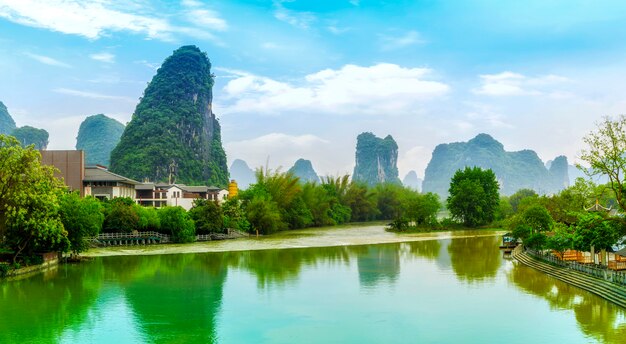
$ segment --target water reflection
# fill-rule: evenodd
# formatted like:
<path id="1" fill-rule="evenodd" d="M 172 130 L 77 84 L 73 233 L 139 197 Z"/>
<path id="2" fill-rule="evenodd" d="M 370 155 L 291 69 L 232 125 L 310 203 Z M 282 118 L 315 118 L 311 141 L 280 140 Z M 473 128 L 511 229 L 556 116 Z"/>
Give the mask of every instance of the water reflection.
<path id="1" fill-rule="evenodd" d="M 425 258 L 429 260 L 437 260 L 440 255 L 440 252 L 442 248 L 442 243 L 438 240 L 426 240 L 424 241 L 410 242 L 403 244 L 409 246 L 409 251 L 413 256 L 418 257 Z"/>
<path id="2" fill-rule="evenodd" d="M 0 280 L 0 343 L 30 343 L 34 342 L 49 343 L 57 342 L 59 337 L 65 328 L 82 324 L 86 318 L 90 308 L 98 297 L 102 286 L 104 270 L 103 264 L 98 263 L 91 264 L 89 269 L 80 270 L 72 266 L 63 266 L 45 273 L 36 275 L 29 278 L 13 281 Z"/>
<path id="3" fill-rule="evenodd" d="M 494 279 L 500 266 L 502 260 L 499 248 L 500 237 L 486 236 L 484 237 L 472 237 L 452 239 L 448 247 L 451 264 L 453 270 L 459 280 L 471 283 L 490 279 Z"/>
<path id="4" fill-rule="evenodd" d="M 385 283 L 393 284 L 398 278 L 400 271 L 400 257 L 399 244 L 391 245 L 359 246 L 352 249 L 357 255 L 357 261 L 359 277 L 359 281 L 362 287 L 370 288 L 384 282 Z"/>
<path id="5" fill-rule="evenodd" d="M 587 335 L 603 343 L 624 343 L 626 336 L 626 312 L 619 307 L 586 291 L 562 282 L 523 265 L 516 263 L 507 275 L 509 281 L 527 293 L 533 295 L 538 296 L 546 300 L 552 309 L 565 310 L 573 310 L 580 329 Z"/>

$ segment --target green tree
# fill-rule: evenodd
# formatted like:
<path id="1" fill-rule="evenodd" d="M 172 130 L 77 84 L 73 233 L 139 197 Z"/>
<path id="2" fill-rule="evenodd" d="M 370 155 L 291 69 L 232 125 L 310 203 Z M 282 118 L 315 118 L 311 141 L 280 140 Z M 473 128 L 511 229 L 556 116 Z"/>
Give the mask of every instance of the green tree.
<path id="1" fill-rule="evenodd" d="M 461 221 L 467 226 L 473 227 L 475 226 L 489 223 L 494 220 L 499 203 L 498 183 L 492 169 L 484 170 L 478 167 L 471 168 L 467 167 L 463 170 L 457 170 L 451 181 L 449 191 L 450 196 L 447 199 L 447 206 L 453 218 Z"/>
<path id="2" fill-rule="evenodd" d="M 604 263 L 605 259 L 605 251 L 615 245 L 624 234 L 622 219 L 606 218 L 599 214 L 594 212 L 582 213 L 575 227 L 574 238 L 574 247 L 579 250 L 585 251 L 601 249 L 601 258 Z"/>
<path id="3" fill-rule="evenodd" d="M 557 224 L 554 231 L 554 235 L 548 238 L 546 243 L 546 247 L 555 251 L 558 252 L 560 257 L 562 258 L 565 251 L 574 247 L 574 235 L 573 231 L 569 226 L 562 224 Z"/>
<path id="4" fill-rule="evenodd" d="M 378 211 L 376 205 L 376 195 L 370 191 L 366 185 L 358 182 L 353 182 L 348 185 L 344 199 L 345 204 L 351 209 L 351 221 L 366 221 L 374 219 L 378 216 Z"/>
<path id="5" fill-rule="evenodd" d="M 538 198 L 538 195 L 534 190 L 530 189 L 521 189 L 517 191 L 514 194 L 509 197 L 509 201 L 511 205 L 513 212 L 516 213 L 520 210 L 519 208 L 520 204 L 523 200 L 527 198 L 531 198 L 535 199 Z"/>
<path id="6" fill-rule="evenodd" d="M 133 200 L 129 198 L 123 198 L 119 197 L 105 203 L 105 217 L 103 227 L 103 232 L 113 233 L 116 232 L 124 232 L 129 233 L 139 229 L 140 220 Z"/>
<path id="7" fill-rule="evenodd" d="M 224 216 L 224 224 L 225 228 L 230 228 L 246 232 L 250 230 L 250 224 L 247 219 L 245 212 L 241 205 L 242 201 L 238 198 L 230 198 L 224 202 L 222 208 Z"/>
<path id="8" fill-rule="evenodd" d="M 162 231 L 171 235 L 172 242 L 183 243 L 195 241 L 195 230 L 194 221 L 189 216 L 186 210 L 179 206 L 167 206 L 160 209 L 158 212 Z"/>
<path id="9" fill-rule="evenodd" d="M 40 153 L 31 146 L 23 148 L 15 138 L 0 134 L 0 241 L 14 251 L 13 261 L 17 261 L 17 257 L 30 255 L 36 251 L 67 250 L 69 246 L 67 234 L 59 217 L 59 199 L 65 190 L 62 182 L 54 177 L 54 169 L 49 166 L 42 166 Z"/>
<path id="10" fill-rule="evenodd" d="M 134 203 L 133 208 L 138 217 L 138 230 L 143 231 L 152 231 L 161 232 L 160 221 L 157 208 L 151 207 L 145 207 Z"/>
<path id="11" fill-rule="evenodd" d="M 276 203 L 272 201 L 269 195 L 264 195 L 260 194 L 254 196 L 249 202 L 245 209 L 246 209 L 247 218 L 250 224 L 252 229 L 259 233 L 266 234 L 270 234 L 278 230 L 278 224 L 280 221 L 280 212 Z"/>
<path id="12" fill-rule="evenodd" d="M 546 208 L 540 205 L 533 205 L 525 210 L 521 215 L 520 220 L 523 224 L 530 226 L 534 232 L 542 232 L 551 230 L 554 222 L 552 218 Z"/>
<path id="13" fill-rule="evenodd" d="M 215 201 L 211 201 L 204 199 L 194 200 L 193 206 L 189 211 L 189 215 L 194 222 L 197 234 L 221 233 L 224 232 L 224 219 L 221 206 Z"/>
<path id="14" fill-rule="evenodd" d="M 100 201 L 93 197 L 89 196 L 81 198 L 78 192 L 71 192 L 63 195 L 60 199 L 60 217 L 64 227 L 68 233 L 68 237 L 70 244 L 70 250 L 77 255 L 89 248 L 89 243 L 86 239 L 97 236 L 101 232 L 104 219 L 103 208 Z"/>
<path id="15" fill-rule="evenodd" d="M 626 166 L 626 115 L 621 115 L 614 120 L 606 116 L 602 122 L 598 123 L 596 130 L 591 132 L 582 139 L 589 146 L 581 152 L 581 159 L 590 165 L 589 169 L 579 166 L 577 166 L 583 170 L 590 176 L 600 175 L 604 175 L 608 176 L 610 186 L 615 193 L 616 200 L 622 210 L 626 210 L 626 200 L 623 195 L 626 190 L 625 180 Z"/>

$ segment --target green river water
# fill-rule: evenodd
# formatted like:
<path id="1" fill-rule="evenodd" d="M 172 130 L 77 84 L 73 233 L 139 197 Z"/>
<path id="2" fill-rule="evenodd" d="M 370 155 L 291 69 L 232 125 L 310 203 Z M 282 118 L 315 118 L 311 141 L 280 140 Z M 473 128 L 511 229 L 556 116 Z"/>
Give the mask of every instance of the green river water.
<path id="1" fill-rule="evenodd" d="M 24 279 L 0 282 L 0 343 L 363 343 L 626 343 L 626 311 L 600 298 L 504 258 L 498 248 L 501 237 L 491 236 L 372 245 L 263 250 L 233 252 L 104 257 L 76 265 L 64 265 L 55 270 Z"/>

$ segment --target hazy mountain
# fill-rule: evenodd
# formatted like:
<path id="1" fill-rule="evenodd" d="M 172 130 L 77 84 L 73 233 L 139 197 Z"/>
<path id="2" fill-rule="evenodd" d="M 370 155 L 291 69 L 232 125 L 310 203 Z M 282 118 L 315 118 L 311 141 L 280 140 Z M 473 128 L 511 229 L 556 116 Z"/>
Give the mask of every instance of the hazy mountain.
<path id="1" fill-rule="evenodd" d="M 501 194 L 510 195 L 522 188 L 532 189 L 541 194 L 546 194 L 557 192 L 567 186 L 569 182 L 567 164 L 567 158 L 563 156 L 556 158 L 549 171 L 535 152 L 531 150 L 524 150 L 516 152 L 506 152 L 502 144 L 486 134 L 480 134 L 467 142 L 461 142 L 438 145 L 433 152 L 431 160 L 426 169 L 423 185 L 423 192 L 434 192 L 440 194 L 443 198 L 447 197 L 450 180 L 456 170 L 475 166 L 492 169 L 496 175 L 500 184 Z"/>
<path id="2" fill-rule="evenodd" d="M 111 154 L 111 171 L 138 180 L 166 181 L 170 178 L 178 183 L 226 186 L 228 182 L 228 175 L 226 157 L 221 140 L 220 125 L 212 111 L 212 89 L 214 82 L 211 72 L 211 65 L 207 55 L 195 46 L 182 46 L 166 59 L 149 84 L 121 138 L 119 143 Z"/>
<path id="3" fill-rule="evenodd" d="M 0 101 L 0 134 L 10 135 L 16 128 L 16 125 L 13 119 L 10 115 L 5 105 Z"/>
<path id="4" fill-rule="evenodd" d="M 49 138 L 49 134 L 46 130 L 42 129 L 35 128 L 30 126 L 23 126 L 12 131 L 11 135 L 17 138 L 20 143 L 25 147 L 34 143 L 35 149 L 42 150 L 48 149 L 47 148 Z"/>
<path id="5" fill-rule="evenodd" d="M 421 191 L 422 187 L 422 184 L 423 180 L 419 178 L 418 177 L 416 172 L 412 170 L 408 173 L 407 174 L 402 181 L 403 185 L 417 191 Z"/>
<path id="6" fill-rule="evenodd" d="M 368 131 L 360 134 L 357 138 L 356 152 L 355 157 L 356 162 L 352 179 L 361 182 L 371 185 L 388 182 L 393 183 L 400 184 L 397 166 L 398 147 L 393 137 L 389 135 L 383 139 L 377 137 Z"/>
<path id="7" fill-rule="evenodd" d="M 231 165 L 230 170 L 230 178 L 235 180 L 238 184 L 238 188 L 243 189 L 247 189 L 250 184 L 254 184 L 256 181 L 255 172 L 248 166 L 246 162 L 240 159 L 235 159 Z"/>
<path id="8" fill-rule="evenodd" d="M 298 159 L 292 167 L 287 171 L 293 173 L 297 178 L 298 176 L 303 183 L 308 182 L 320 182 L 320 178 L 313 168 L 311 161 L 303 159 Z"/>

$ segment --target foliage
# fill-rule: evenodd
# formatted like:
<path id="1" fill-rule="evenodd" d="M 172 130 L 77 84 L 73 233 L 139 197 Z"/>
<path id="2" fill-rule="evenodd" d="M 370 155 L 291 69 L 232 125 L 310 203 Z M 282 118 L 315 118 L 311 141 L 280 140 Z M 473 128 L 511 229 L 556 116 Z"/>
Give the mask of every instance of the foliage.
<path id="1" fill-rule="evenodd" d="M 623 224 L 621 219 L 606 218 L 597 213 L 591 212 L 582 214 L 575 226 L 574 241 L 574 247 L 579 250 L 589 251 L 592 246 L 597 249 L 609 249 L 613 244 L 614 246 L 624 234 Z"/>
<path id="2" fill-rule="evenodd" d="M 138 230 L 143 231 L 153 231 L 160 232 L 161 230 L 160 221 L 157 208 L 151 207 L 146 207 L 136 204 L 132 206 L 138 217 Z"/>
<path id="3" fill-rule="evenodd" d="M 211 201 L 203 199 L 198 199 L 194 201 L 193 207 L 189 211 L 190 218 L 194 221 L 197 234 L 220 233 L 224 232 L 224 217 L 220 205 L 215 201 Z"/>
<path id="4" fill-rule="evenodd" d="M 224 216 L 224 228 L 230 228 L 246 232 L 250 230 L 250 224 L 247 219 L 244 211 L 241 205 L 241 200 L 237 198 L 230 198 L 223 203 L 222 208 Z"/>
<path id="5" fill-rule="evenodd" d="M 140 220 L 136 210 L 135 204 L 133 200 L 129 198 L 123 198 L 119 197 L 105 203 L 105 215 L 103 227 L 103 232 L 113 233 L 116 232 L 124 232 L 129 233 L 140 229 Z"/>
<path id="6" fill-rule="evenodd" d="M 364 132 L 357 136 L 356 155 L 356 162 L 352 180 L 364 183 L 370 186 L 373 186 L 379 183 L 388 183 L 401 184 L 398 174 L 398 170 L 396 165 L 398 152 L 398 145 L 390 134 L 383 139 L 379 138 L 370 132 Z"/>
<path id="7" fill-rule="evenodd" d="M 122 175 L 139 180 L 149 179 L 155 181 L 168 181 L 171 172 L 176 182 L 188 184 L 211 184 L 224 187 L 228 184 L 228 173 L 225 154 L 221 141 L 220 125 L 211 110 L 213 79 L 210 62 L 207 55 L 194 46 L 182 46 L 167 58 L 145 90 L 144 94 L 136 108 L 132 118 L 121 137 L 120 142 L 111 153 L 111 170 Z"/>
<path id="8" fill-rule="evenodd" d="M 547 237 L 544 233 L 540 232 L 536 232 L 531 234 L 523 241 L 525 246 L 529 248 L 537 250 L 541 249 L 546 246 L 547 241 Z"/>
<path id="9" fill-rule="evenodd" d="M 377 203 L 376 194 L 368 189 L 368 187 L 364 184 L 356 182 L 353 182 L 349 184 L 344 197 L 344 202 L 351 210 L 351 221 L 367 221 L 375 219 L 379 214 L 377 207 Z"/>
<path id="10" fill-rule="evenodd" d="M 520 239 L 524 242 L 532 233 L 532 229 L 530 226 L 523 224 L 519 223 L 512 229 L 511 234 L 515 239 Z"/>
<path id="11" fill-rule="evenodd" d="M 530 198 L 534 200 L 538 198 L 538 194 L 534 190 L 528 189 L 520 189 L 513 194 L 509 197 L 509 201 L 513 212 L 517 212 L 524 209 L 524 204 L 528 204 L 521 202 L 526 199 Z M 531 200 L 526 200 L 526 202 L 531 203 Z M 523 204 L 520 210 L 520 203 Z"/>
<path id="12" fill-rule="evenodd" d="M 582 166 L 578 166 L 591 176 L 598 175 L 607 175 L 610 182 L 610 186 L 615 193 L 616 200 L 622 210 L 626 210 L 626 200 L 624 196 L 626 186 L 625 182 L 626 160 L 626 115 L 621 115 L 614 120 L 606 116 L 602 122 L 598 123 L 596 130 L 590 133 L 582 139 L 587 144 L 587 149 L 582 150 L 580 158 L 591 166 L 585 170 Z"/>
<path id="13" fill-rule="evenodd" d="M 195 230 L 194 221 L 189 216 L 185 209 L 179 206 L 167 206 L 160 209 L 158 212 L 162 231 L 170 235 L 173 242 L 182 243 L 191 242 L 195 241 Z"/>
<path id="14" fill-rule="evenodd" d="M 47 131 L 43 129 L 40 129 L 29 126 L 23 126 L 12 131 L 11 136 L 15 137 L 21 145 L 25 147 L 32 144 L 37 150 L 46 149 L 48 144 L 49 135 Z"/>
<path id="15" fill-rule="evenodd" d="M 14 263 L 19 256 L 28 256 L 37 251 L 67 250 L 69 246 L 67 234 L 59 217 L 59 198 L 63 194 L 64 186 L 53 174 L 53 168 L 49 166 L 42 166 L 40 153 L 31 146 L 23 148 L 15 138 L 8 136 L 0 135 L 0 240 L 14 251 Z"/>
<path id="16" fill-rule="evenodd" d="M 506 196 L 500 196 L 500 198 L 499 203 L 494 216 L 495 220 L 504 220 L 508 218 L 514 214 L 514 211 L 512 206 L 510 202 L 510 198 Z"/>
<path id="17" fill-rule="evenodd" d="M 279 224 L 281 221 L 280 211 L 276 202 L 272 201 L 269 195 L 258 194 L 253 196 L 253 197 L 246 206 L 246 214 L 252 230 L 256 230 L 258 233 L 265 234 L 270 234 L 277 231 L 279 228 Z"/>
<path id="18" fill-rule="evenodd" d="M 521 215 L 520 220 L 521 223 L 530 226 L 533 230 L 533 232 L 542 232 L 551 230 L 553 223 L 554 222 L 546 208 L 540 205 L 533 205 L 525 210 Z"/>
<path id="19" fill-rule="evenodd" d="M 89 245 L 86 239 L 97 236 L 101 232 L 104 220 L 103 208 L 99 200 L 90 196 L 81 198 L 78 192 L 71 192 L 63 195 L 60 199 L 60 217 L 64 227 L 67 232 L 70 245 L 70 249 L 74 254 L 78 254 L 88 249 Z"/>
<path id="20" fill-rule="evenodd" d="M 499 204 L 498 183 L 492 170 L 484 170 L 478 167 L 470 168 L 469 167 L 462 170 L 458 170 L 454 175 L 451 181 L 449 191 L 450 195 L 447 200 L 447 207 L 453 217 L 461 221 L 466 225 L 472 227 L 479 225 L 488 223 L 494 220 L 496 210 Z"/>
<path id="21" fill-rule="evenodd" d="M 554 235 L 548 238 L 546 243 L 546 247 L 555 251 L 559 253 L 560 257 L 563 257 L 563 254 L 566 250 L 574 248 L 574 235 L 573 230 L 569 227 L 565 225 L 561 224 L 557 224 L 555 227 Z"/>
<path id="22" fill-rule="evenodd" d="M 76 145 L 76 149 L 85 151 L 85 164 L 90 165 L 100 164 L 108 167 L 110 163 L 110 156 L 111 152 L 119 142 L 124 129 L 124 125 L 116 120 L 108 117 L 102 114 L 97 114 L 86 118 L 81 124 L 78 133 Z"/>

